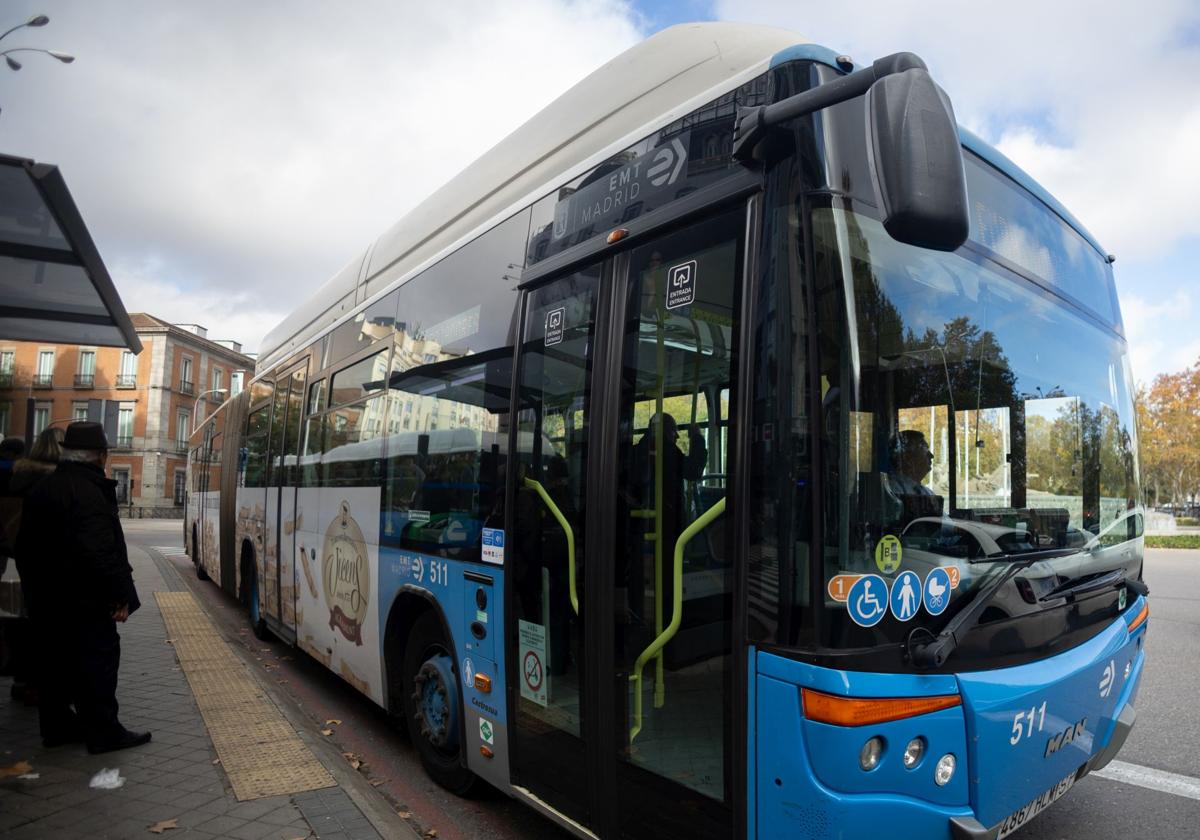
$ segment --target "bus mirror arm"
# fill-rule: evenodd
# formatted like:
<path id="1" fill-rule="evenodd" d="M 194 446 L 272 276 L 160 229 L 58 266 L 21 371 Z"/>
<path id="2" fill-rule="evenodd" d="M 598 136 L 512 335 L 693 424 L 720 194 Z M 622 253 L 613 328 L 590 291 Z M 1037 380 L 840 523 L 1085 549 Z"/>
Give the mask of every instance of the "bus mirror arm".
<path id="1" fill-rule="evenodd" d="M 781 123 L 860 96 L 864 97 L 868 162 L 874 194 L 885 229 L 896 241 L 936 250 L 954 251 L 967 240 L 970 224 L 961 143 L 950 100 L 929 74 L 922 59 L 910 53 L 899 53 L 876 61 L 873 65 L 770 105 L 739 109 L 734 126 L 733 156 L 744 163 L 752 162 L 769 129 Z"/>
<path id="2" fill-rule="evenodd" d="M 770 128 L 781 123 L 863 95 L 881 78 L 910 69 L 926 69 L 925 63 L 914 54 L 905 52 L 881 58 L 868 67 L 766 106 L 739 107 L 735 121 L 732 153 L 734 158 L 745 163 L 752 160 L 757 146 Z"/>

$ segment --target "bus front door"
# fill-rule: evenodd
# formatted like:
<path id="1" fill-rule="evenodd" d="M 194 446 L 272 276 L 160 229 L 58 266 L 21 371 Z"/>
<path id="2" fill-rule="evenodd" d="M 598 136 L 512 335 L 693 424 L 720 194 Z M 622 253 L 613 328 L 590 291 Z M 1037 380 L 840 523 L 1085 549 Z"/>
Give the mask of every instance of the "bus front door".
<path id="1" fill-rule="evenodd" d="M 508 522 L 513 616 L 508 663 L 513 701 L 513 785 L 603 837 L 728 837 L 732 831 L 731 684 L 732 553 L 726 543 L 725 493 L 737 312 L 743 256 L 744 210 L 738 209 L 652 239 L 645 244 L 526 291 L 518 367 L 517 452 Z"/>

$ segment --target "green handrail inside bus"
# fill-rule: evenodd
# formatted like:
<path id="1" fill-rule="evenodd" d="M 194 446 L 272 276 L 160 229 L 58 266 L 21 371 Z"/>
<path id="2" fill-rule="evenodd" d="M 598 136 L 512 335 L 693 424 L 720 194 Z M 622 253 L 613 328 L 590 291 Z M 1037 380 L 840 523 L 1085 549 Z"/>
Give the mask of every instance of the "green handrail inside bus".
<path id="1" fill-rule="evenodd" d="M 526 486 L 536 491 L 540 498 L 556 519 L 566 536 L 568 555 L 568 568 L 569 596 L 574 613 L 579 614 L 579 606 L 576 587 L 576 574 L 575 543 L 573 531 L 569 523 L 561 511 L 551 498 L 541 483 L 531 478 L 525 478 L 524 481 Z"/>
<path id="2" fill-rule="evenodd" d="M 633 722 L 630 732 L 630 743 L 634 740 L 642 729 L 642 694 L 641 687 L 642 673 L 647 663 L 661 652 L 665 646 L 677 632 L 681 624 L 682 615 L 683 563 L 684 548 L 695 536 L 725 511 L 726 499 L 722 497 L 682 532 L 675 545 L 673 571 L 673 600 L 671 621 L 640 655 L 636 661 L 630 678 L 633 688 L 634 707 Z"/>

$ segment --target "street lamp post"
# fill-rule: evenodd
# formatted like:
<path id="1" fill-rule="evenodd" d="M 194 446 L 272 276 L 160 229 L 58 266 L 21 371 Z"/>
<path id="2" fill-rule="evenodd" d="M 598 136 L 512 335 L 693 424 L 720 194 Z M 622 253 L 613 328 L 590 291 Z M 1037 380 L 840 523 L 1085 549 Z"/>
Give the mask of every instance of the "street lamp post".
<path id="1" fill-rule="evenodd" d="M 227 393 L 227 389 L 221 388 L 207 390 L 197 396 L 194 402 L 193 409 L 193 425 L 192 432 L 194 433 L 198 425 L 198 403 L 207 395 L 213 393 L 218 393 L 223 394 Z"/>
<path id="2" fill-rule="evenodd" d="M 34 52 L 46 54 L 63 63 L 70 64 L 75 60 L 74 56 L 60 51 L 33 47 L 17 47 L 0 52 L 0 57 L 4 58 L 11 71 L 19 71 L 23 66 L 21 62 L 12 57 L 11 53 L 22 52 Z M 49 17 L 43 14 L 39 14 L 22 23 L 10 28 L 0 35 L 0 41 L 17 30 L 28 27 L 43 27 L 49 23 Z"/>
<path id="3" fill-rule="evenodd" d="M 29 27 L 41 27 L 49 24 L 49 17 L 43 14 L 39 14 L 32 17 L 27 21 L 11 28 L 0 35 L 0 40 L 15 31 L 22 28 Z"/>

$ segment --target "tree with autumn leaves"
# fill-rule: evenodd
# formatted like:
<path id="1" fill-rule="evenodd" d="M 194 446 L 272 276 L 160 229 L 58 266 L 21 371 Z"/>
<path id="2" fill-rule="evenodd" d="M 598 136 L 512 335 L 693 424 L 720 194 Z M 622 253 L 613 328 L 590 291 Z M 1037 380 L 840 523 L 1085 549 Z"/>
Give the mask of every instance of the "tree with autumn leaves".
<path id="1" fill-rule="evenodd" d="M 1156 506 L 1168 503 L 1182 505 L 1200 500 L 1200 359 L 1190 367 L 1177 373 L 1158 375 L 1149 387 L 1139 387 L 1137 407 L 1143 487 L 1148 504 Z"/>

